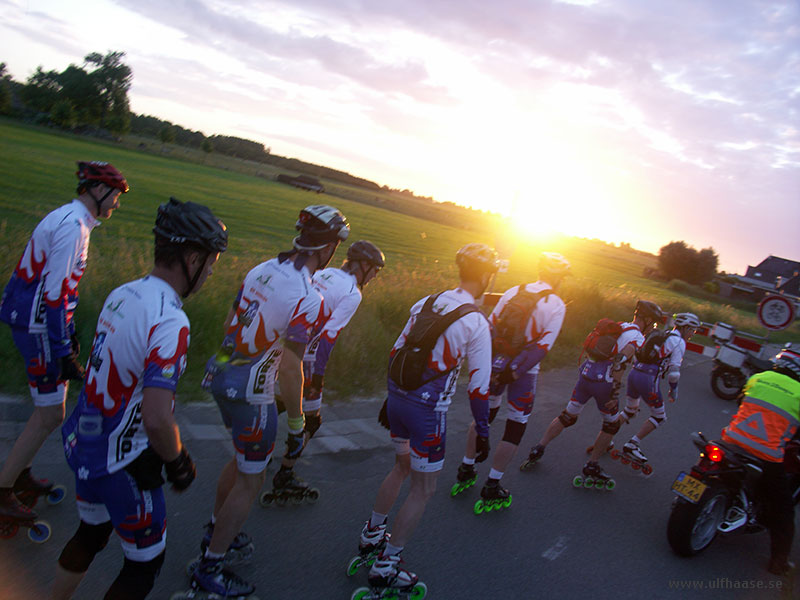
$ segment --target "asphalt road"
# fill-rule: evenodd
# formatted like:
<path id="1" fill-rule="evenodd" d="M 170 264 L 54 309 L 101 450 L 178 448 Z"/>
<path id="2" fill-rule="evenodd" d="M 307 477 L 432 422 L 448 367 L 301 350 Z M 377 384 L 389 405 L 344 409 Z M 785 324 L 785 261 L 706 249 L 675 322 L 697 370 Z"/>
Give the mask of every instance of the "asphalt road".
<path id="1" fill-rule="evenodd" d="M 642 444 L 655 470 L 650 479 L 606 456 L 601 459 L 604 467 L 618 482 L 612 492 L 573 488 L 571 481 L 586 460 L 584 452 L 601 424 L 595 407 L 588 405 L 577 424 L 554 441 L 533 471 L 521 473 L 516 466 L 567 401 L 578 371 L 568 368 L 541 375 L 535 408 L 520 451 L 502 481 L 514 494 L 511 508 L 477 516 L 471 511 L 489 467 L 481 464 L 479 484 L 455 499 L 448 495 L 463 449 L 469 413 L 463 393 L 454 401 L 449 418 L 446 461 L 437 492 L 403 555 L 407 565 L 428 585 L 428 598 L 449 600 L 478 598 L 543 599 L 700 598 L 763 599 L 800 597 L 789 581 L 769 575 L 765 569 L 769 551 L 769 536 L 765 533 L 718 538 L 706 552 L 689 560 L 673 555 L 666 540 L 666 525 L 673 496 L 669 488 L 676 474 L 694 464 L 697 454 L 688 434 L 699 429 L 715 437 L 730 418 L 735 405 L 715 398 L 709 388 L 710 361 L 690 354 L 684 366 L 678 403 L 667 405 L 668 421 Z M 252 510 L 245 529 L 255 538 L 256 552 L 253 563 L 236 570 L 255 584 L 260 599 L 348 599 L 355 588 L 367 584 L 365 571 L 349 579 L 344 569 L 356 550 L 359 530 L 370 513 L 377 488 L 394 461 L 387 434 L 386 442 L 375 447 L 316 453 L 302 459 L 296 470 L 322 492 L 318 504 Z M 51 439 L 36 460 L 37 473 L 68 485 L 68 497 L 61 505 L 43 508 L 40 515 L 53 525 L 53 539 L 42 545 L 31 544 L 23 534 L 0 543 L 0 597 L 10 600 L 46 597 L 58 555 L 77 525 L 72 478 L 55 439 Z M 165 565 L 150 598 L 164 599 L 189 585 L 183 566 L 197 553 L 203 525 L 209 518 L 218 471 L 230 456 L 229 441 L 195 439 L 187 443 L 199 467 L 198 481 L 183 495 L 168 494 L 168 539 Z M 100 598 L 121 567 L 121 550 L 113 537 L 108 547 L 94 562 L 75 598 Z M 349 416 L 374 415 L 380 403 L 360 401 Z M 616 439 L 620 446 L 647 417 L 641 412 L 634 425 L 625 425 Z M 502 419 L 490 435 L 495 447 L 502 436 Z M 800 544 L 795 543 L 792 559 L 800 565 Z"/>

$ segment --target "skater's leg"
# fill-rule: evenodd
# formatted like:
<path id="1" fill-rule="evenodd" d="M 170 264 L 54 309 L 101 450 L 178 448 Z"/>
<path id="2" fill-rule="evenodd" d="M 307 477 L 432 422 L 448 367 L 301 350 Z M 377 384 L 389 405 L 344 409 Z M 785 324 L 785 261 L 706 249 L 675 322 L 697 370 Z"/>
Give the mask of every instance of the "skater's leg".
<path id="1" fill-rule="evenodd" d="M 74 592 L 82 580 L 96 554 L 102 550 L 106 545 L 113 529 L 111 521 L 93 525 L 82 520 L 76 532 L 65 546 L 58 560 L 56 575 L 52 590 L 51 599 L 56 600 L 67 600 L 73 597 Z"/>
<path id="2" fill-rule="evenodd" d="M 405 546 L 419 522 L 425 510 L 427 503 L 435 491 L 439 471 L 429 472 L 422 472 L 411 470 L 410 487 L 408 495 L 398 513 L 393 525 L 391 542 L 393 546 L 401 548 Z"/>
<path id="3" fill-rule="evenodd" d="M 467 437 L 465 452 L 464 457 L 472 461 L 473 461 L 471 464 L 474 464 L 474 459 L 476 454 L 476 440 L 477 436 L 475 430 L 475 422 L 471 422 L 468 430 Z"/>
<path id="4" fill-rule="evenodd" d="M 265 477 L 265 470 L 258 473 L 244 473 L 237 471 L 234 484 L 224 503 L 216 513 L 216 521 L 208 552 L 223 556 L 242 527 L 248 516 L 253 503 L 262 488 Z"/>
<path id="5" fill-rule="evenodd" d="M 103 600 L 144 600 L 153 587 L 164 561 L 165 554 L 163 550 L 159 555 L 148 561 L 138 561 L 125 557 L 123 568 L 105 595 Z"/>
<path id="6" fill-rule="evenodd" d="M 223 468 L 218 480 L 214 509 L 213 515 L 216 517 L 233 487 L 235 485 L 237 469 L 235 457 L 229 461 Z"/>
<path id="7" fill-rule="evenodd" d="M 595 441 L 590 458 L 590 462 L 597 462 L 598 458 L 607 451 L 610 444 L 614 436 L 619 430 L 623 422 L 617 406 L 605 406 L 602 410 L 603 423 L 602 427 Z"/>
<path id="8" fill-rule="evenodd" d="M 636 436 L 640 442 L 643 439 L 666 421 L 666 413 L 664 404 L 659 392 L 658 394 L 648 398 L 646 401 L 650 408 L 651 415 L 643 424 Z"/>
<path id="9" fill-rule="evenodd" d="M 388 514 L 397 499 L 403 483 L 411 471 L 410 464 L 410 456 L 408 452 L 404 454 L 396 454 L 395 459 L 395 463 L 392 469 L 383 481 L 379 489 L 373 509 L 374 513 Z"/>
<path id="10" fill-rule="evenodd" d="M 14 444 L 0 472 L 0 488 L 11 488 L 24 468 L 28 467 L 46 439 L 64 420 L 64 405 L 62 401 L 59 405 L 43 406 L 36 406 L 24 429 Z"/>

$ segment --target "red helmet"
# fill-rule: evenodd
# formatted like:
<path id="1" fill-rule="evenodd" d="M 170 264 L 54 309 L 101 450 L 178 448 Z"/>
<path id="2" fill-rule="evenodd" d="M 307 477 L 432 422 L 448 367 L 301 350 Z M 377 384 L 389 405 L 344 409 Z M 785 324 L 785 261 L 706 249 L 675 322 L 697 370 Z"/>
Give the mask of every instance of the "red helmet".
<path id="1" fill-rule="evenodd" d="M 130 188 L 122 173 L 110 163 L 93 161 L 88 162 L 84 161 L 77 161 L 78 169 L 76 173 L 79 180 L 78 189 L 78 194 L 92 186 L 102 183 L 119 190 L 123 193 L 128 192 Z"/>

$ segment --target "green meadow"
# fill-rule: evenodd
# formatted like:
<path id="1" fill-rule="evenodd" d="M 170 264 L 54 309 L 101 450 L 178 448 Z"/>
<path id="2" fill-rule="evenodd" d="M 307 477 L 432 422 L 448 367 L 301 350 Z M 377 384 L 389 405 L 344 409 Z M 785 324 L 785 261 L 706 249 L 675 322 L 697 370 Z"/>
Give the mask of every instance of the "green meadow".
<path id="1" fill-rule="evenodd" d="M 358 191 L 332 185 L 335 194 L 314 195 L 253 174 L 246 164 L 240 170 L 232 160 L 222 168 L 186 157 L 136 151 L 131 145 L 107 143 L 0 120 L 0 236 L 5 250 L 0 256 L 0 278 L 4 287 L 34 226 L 46 213 L 74 198 L 76 160 L 109 160 L 126 175 L 132 190 L 121 198 L 122 208 L 93 232 L 87 269 L 79 287 L 81 300 L 75 319 L 83 347 L 82 359 L 87 359 L 98 312 L 107 294 L 122 283 L 146 275 L 152 263 L 152 229 L 157 207 L 171 196 L 208 205 L 228 226 L 230 245 L 203 289 L 184 304 L 193 328 L 187 371 L 178 390 L 183 401 L 203 398 L 199 385 L 204 364 L 222 339 L 222 324 L 245 273 L 257 264 L 290 247 L 298 211 L 308 204 L 324 203 L 336 206 L 346 215 L 352 227 L 350 239 L 340 247 L 331 265 L 341 264 L 350 241 L 369 238 L 387 254 L 387 267 L 365 290 L 361 307 L 338 341 L 326 373 L 326 399 L 337 400 L 383 393 L 388 351 L 406 320 L 409 307 L 421 296 L 453 286 L 457 280 L 453 259 L 458 248 L 471 241 L 493 244 L 514 235 L 512 231 L 472 233 L 459 224 L 457 210 L 450 227 L 346 199 L 358 197 Z M 644 267 L 656 264 L 654 256 L 589 240 L 563 239 L 552 241 L 518 238 L 508 272 L 498 275 L 495 292 L 536 278 L 536 254 L 543 249 L 561 252 L 571 260 L 575 276 L 566 280 L 561 294 L 569 306 L 562 334 L 545 362 L 545 369 L 576 364 L 582 339 L 600 317 L 628 319 L 638 297 L 653 299 L 670 311 L 694 311 L 706 322 L 722 320 L 742 329 L 763 335 L 753 312 L 680 294 L 665 285 L 640 277 Z M 0 393 L 23 393 L 27 385 L 22 363 L 7 327 L 0 327 L 0 354 L 7 374 L 0 380 Z M 788 331 L 772 336 L 772 340 L 800 339 L 800 327 L 796 322 Z"/>

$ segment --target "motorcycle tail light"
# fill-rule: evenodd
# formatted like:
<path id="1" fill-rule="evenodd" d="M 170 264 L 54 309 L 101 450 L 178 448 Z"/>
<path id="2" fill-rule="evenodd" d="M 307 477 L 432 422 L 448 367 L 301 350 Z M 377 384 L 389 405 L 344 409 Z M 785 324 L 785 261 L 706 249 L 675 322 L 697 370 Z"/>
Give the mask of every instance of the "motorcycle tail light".
<path id="1" fill-rule="evenodd" d="M 712 444 L 707 444 L 705 447 L 705 455 L 711 462 L 718 463 L 722 461 L 724 456 L 724 451 L 716 445 Z"/>

